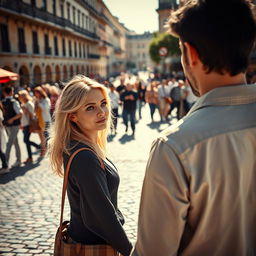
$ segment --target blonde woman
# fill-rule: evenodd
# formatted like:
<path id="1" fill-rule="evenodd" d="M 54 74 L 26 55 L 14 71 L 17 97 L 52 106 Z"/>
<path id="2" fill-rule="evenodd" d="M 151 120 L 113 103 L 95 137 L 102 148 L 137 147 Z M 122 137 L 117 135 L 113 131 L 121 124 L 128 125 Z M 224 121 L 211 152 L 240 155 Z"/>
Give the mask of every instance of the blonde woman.
<path id="1" fill-rule="evenodd" d="M 26 90 L 22 90 L 18 92 L 19 98 L 19 99 L 21 103 L 21 107 L 23 111 L 21 119 L 21 126 L 23 130 L 24 138 L 24 142 L 26 145 L 28 156 L 27 160 L 24 161 L 25 164 L 31 163 L 33 162 L 32 155 L 31 146 L 33 146 L 38 149 L 42 148 L 40 146 L 34 142 L 30 141 L 30 135 L 31 135 L 29 127 L 29 122 L 30 118 L 33 118 L 35 114 L 34 111 L 34 104 L 32 100 L 32 98 Z"/>
<path id="2" fill-rule="evenodd" d="M 38 86 L 34 89 L 35 101 L 35 109 L 36 115 L 38 119 L 40 128 L 41 128 L 42 132 L 39 133 L 39 134 L 41 141 L 42 146 L 41 151 L 41 156 L 44 156 L 46 152 L 47 142 L 49 136 L 49 132 L 48 132 L 50 125 L 51 121 L 50 108 L 51 105 L 50 100 L 47 95 L 45 91 L 39 86 Z"/>
<path id="3" fill-rule="evenodd" d="M 117 206 L 117 192 L 119 184 L 119 176 L 116 168 L 113 164 L 106 156 L 106 150 L 107 136 L 110 126 L 110 100 L 105 87 L 86 77 L 82 76 L 76 76 L 66 85 L 62 92 L 56 105 L 54 116 L 54 122 L 49 143 L 49 149 L 51 164 L 54 171 L 59 175 L 63 175 L 62 166 L 66 167 L 67 162 L 71 154 L 80 148 L 86 147 L 91 149 L 95 152 L 87 151 L 80 151 L 75 157 L 72 162 L 68 179 L 68 195 L 71 211 L 71 216 L 70 225 L 68 231 L 69 235 L 74 242 L 85 244 L 108 244 L 125 256 L 129 256 L 132 246 L 127 237 L 122 226 L 124 223 L 124 218 Z M 104 169 L 101 167 L 99 157 L 104 161 Z"/>

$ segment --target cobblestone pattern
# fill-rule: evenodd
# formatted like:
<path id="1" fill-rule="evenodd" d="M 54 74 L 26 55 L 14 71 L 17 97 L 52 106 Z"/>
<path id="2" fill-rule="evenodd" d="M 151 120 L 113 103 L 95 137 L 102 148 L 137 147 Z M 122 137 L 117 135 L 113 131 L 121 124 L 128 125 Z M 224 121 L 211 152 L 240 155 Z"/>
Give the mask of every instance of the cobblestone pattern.
<path id="1" fill-rule="evenodd" d="M 47 256 L 52 255 L 54 238 L 59 221 L 60 205 L 60 196 L 62 184 L 62 179 L 56 176 L 50 171 L 48 159 L 39 159 L 29 166 L 12 169 L 10 173 L 0 176 L 0 255 L 4 256 L 33 255 Z M 150 124 L 149 112 L 148 105 L 143 108 L 143 119 L 137 122 L 135 139 L 128 134 L 124 133 L 125 127 L 119 117 L 118 132 L 116 136 L 111 136 L 109 140 L 109 157 L 118 168 L 121 180 L 119 191 L 119 207 L 125 216 L 126 222 L 124 227 L 130 239 L 134 243 L 136 239 L 137 222 L 140 194 L 147 160 L 152 140 L 157 136 L 158 132 L 169 125 L 160 123 Z M 19 139 L 22 150 L 23 161 L 26 159 L 26 150 L 22 138 L 22 134 L 20 131 Z M 66 203 L 65 218 L 68 218 L 69 210 Z M 38 141 L 38 137 L 34 134 L 31 139 Z M 14 163 L 14 149 L 12 149 L 11 156 Z"/>

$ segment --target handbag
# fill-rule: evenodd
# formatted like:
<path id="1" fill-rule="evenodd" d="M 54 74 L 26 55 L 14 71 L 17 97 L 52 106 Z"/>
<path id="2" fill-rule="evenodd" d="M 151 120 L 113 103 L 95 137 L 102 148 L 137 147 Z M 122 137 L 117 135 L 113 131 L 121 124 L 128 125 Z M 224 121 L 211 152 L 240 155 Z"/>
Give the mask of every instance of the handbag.
<path id="1" fill-rule="evenodd" d="M 68 177 L 71 163 L 76 154 L 83 150 L 87 150 L 91 151 L 95 153 L 92 149 L 86 148 L 80 148 L 73 153 L 70 157 L 68 161 L 64 177 L 63 183 L 62 194 L 61 205 L 60 224 L 55 237 L 54 252 L 53 256 L 121 256 L 121 254 L 116 250 L 109 245 L 105 244 L 97 245 L 89 245 L 77 243 L 75 242 L 69 237 L 68 232 L 69 221 L 63 221 L 63 214 L 65 199 L 66 191 L 67 189 Z M 104 165 L 101 159 L 99 159 L 102 168 L 104 168 Z"/>
<path id="2" fill-rule="evenodd" d="M 38 120 L 36 117 L 32 117 L 30 118 L 29 119 L 29 129 L 30 133 L 38 132 L 40 129 L 41 131 Z"/>
<path id="3" fill-rule="evenodd" d="M 171 98 L 169 97 L 164 97 L 165 102 L 169 104 L 171 104 L 173 102 Z"/>

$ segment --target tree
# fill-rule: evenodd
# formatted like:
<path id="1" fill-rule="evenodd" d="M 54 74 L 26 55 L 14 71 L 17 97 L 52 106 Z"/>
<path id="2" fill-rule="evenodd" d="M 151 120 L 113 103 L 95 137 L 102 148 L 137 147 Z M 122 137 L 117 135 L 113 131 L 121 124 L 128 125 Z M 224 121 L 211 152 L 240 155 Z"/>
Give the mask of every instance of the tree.
<path id="1" fill-rule="evenodd" d="M 179 42 L 178 38 L 166 33 L 154 33 L 154 37 L 151 42 L 150 45 L 149 50 L 150 56 L 153 61 L 157 63 L 159 63 L 161 59 L 161 57 L 159 54 L 159 49 L 162 47 L 166 47 L 168 51 L 168 53 L 166 57 L 171 56 L 178 56 L 181 54 L 179 46 Z"/>

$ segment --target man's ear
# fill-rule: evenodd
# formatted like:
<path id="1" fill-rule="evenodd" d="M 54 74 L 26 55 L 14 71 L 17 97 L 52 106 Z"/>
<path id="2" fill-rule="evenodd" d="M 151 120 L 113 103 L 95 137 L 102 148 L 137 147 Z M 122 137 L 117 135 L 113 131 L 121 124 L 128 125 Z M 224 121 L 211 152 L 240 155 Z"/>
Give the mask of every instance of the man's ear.
<path id="1" fill-rule="evenodd" d="M 71 122 L 72 121 L 76 123 L 77 122 L 77 118 L 76 114 L 72 113 L 68 114 L 68 118 Z"/>
<path id="2" fill-rule="evenodd" d="M 184 46 L 186 49 L 187 56 L 188 62 L 188 64 L 191 66 L 189 67 L 193 67 L 197 65 L 199 60 L 199 55 L 196 49 L 192 45 L 187 42 L 184 42 Z"/>

